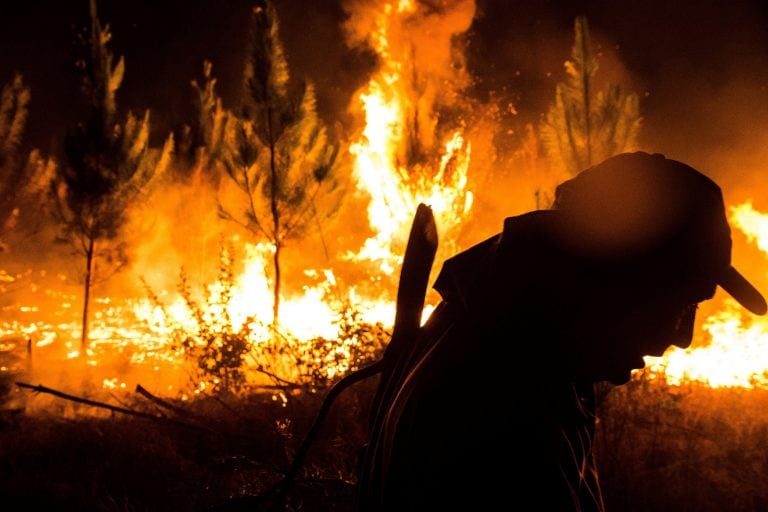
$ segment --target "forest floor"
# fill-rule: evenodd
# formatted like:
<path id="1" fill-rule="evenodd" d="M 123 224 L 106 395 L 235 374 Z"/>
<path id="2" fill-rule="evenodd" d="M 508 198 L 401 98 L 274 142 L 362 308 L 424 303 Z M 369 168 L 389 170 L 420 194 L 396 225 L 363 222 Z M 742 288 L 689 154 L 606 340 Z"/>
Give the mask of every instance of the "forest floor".
<path id="1" fill-rule="evenodd" d="M 156 403 L 142 395 L 125 393 L 114 405 L 157 417 L 150 419 L 111 411 L 16 387 L 11 374 L 0 374 L 0 390 L 5 398 L 0 413 L 0 489 L 4 510 L 165 511 L 169 510 L 208 511 L 238 503 L 238 497 L 263 495 L 285 472 L 322 402 L 323 394 L 297 395 L 283 401 L 268 393 Z M 597 438 L 597 458 L 607 510 L 620 511 L 768 511 L 768 390 L 714 389 L 698 384 L 675 388 L 657 380 L 640 377 L 621 387 L 602 387 Z M 375 381 L 361 383 L 343 393 L 332 410 L 286 500 L 285 510 L 354 511 L 356 455 L 364 442 L 365 414 Z M 249 505 L 246 510 L 274 510 L 275 501 L 269 499 Z"/>

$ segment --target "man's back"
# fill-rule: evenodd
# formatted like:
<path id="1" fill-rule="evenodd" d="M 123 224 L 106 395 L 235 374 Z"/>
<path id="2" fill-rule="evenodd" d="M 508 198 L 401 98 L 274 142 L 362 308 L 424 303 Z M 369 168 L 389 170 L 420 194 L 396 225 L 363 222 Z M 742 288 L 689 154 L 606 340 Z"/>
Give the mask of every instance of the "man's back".
<path id="1" fill-rule="evenodd" d="M 531 297 L 524 289 L 507 291 L 507 299 L 501 300 L 489 273 L 500 241 L 496 236 L 446 264 L 436 284 L 444 299 L 414 341 L 410 355 L 398 367 L 373 425 L 374 437 L 369 447 L 362 486 L 361 509 L 366 510 L 434 510 L 460 503 L 482 511 L 502 502 L 512 507 L 532 502 L 553 510 L 565 509 L 600 510 L 601 502 L 588 457 L 593 428 L 593 416 L 582 406 L 581 395 L 591 396 L 591 384 L 578 389 L 568 379 L 552 379 L 552 362 L 545 358 L 547 345 L 553 346 L 539 320 L 525 313 Z M 541 263 L 528 232 L 519 242 L 527 247 L 514 266 L 523 275 L 531 271 L 531 265 Z M 508 323 L 491 317 L 504 313 Z M 518 220 L 524 226 L 531 221 L 526 217 Z M 542 483 L 547 483 L 546 491 L 540 492 Z"/>

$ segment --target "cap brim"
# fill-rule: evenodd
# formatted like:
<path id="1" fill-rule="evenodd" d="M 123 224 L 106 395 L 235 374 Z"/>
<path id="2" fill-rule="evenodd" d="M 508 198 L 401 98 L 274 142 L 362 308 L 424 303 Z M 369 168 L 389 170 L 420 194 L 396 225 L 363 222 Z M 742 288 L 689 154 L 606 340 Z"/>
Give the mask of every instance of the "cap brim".
<path id="1" fill-rule="evenodd" d="M 764 315 L 768 310 L 768 306 L 765 299 L 759 291 L 736 270 L 733 266 L 729 266 L 721 275 L 718 280 L 718 284 L 746 309 L 757 315 Z"/>

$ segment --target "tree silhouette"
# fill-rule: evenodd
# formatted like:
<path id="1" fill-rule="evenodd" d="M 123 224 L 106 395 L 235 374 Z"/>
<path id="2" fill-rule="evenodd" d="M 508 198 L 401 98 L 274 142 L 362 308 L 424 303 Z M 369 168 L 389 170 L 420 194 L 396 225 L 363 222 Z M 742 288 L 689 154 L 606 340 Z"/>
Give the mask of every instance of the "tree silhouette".
<path id="1" fill-rule="evenodd" d="M 12 82 L 4 86 L 0 98 L 0 167 L 5 168 L 17 163 L 28 111 L 28 106 L 31 96 L 29 88 L 23 84 L 22 74 L 16 74 Z M 20 177 L 15 177 L 14 181 L 20 180 Z"/>
<path id="2" fill-rule="evenodd" d="M 21 74 L 16 74 L 12 82 L 4 86 L 0 100 L 0 199 L 0 233 L 4 238 L 8 230 L 12 228 L 19 214 L 18 205 L 19 192 L 23 189 L 29 178 L 27 170 L 20 162 L 20 148 L 28 111 L 28 104 L 30 100 L 30 89 L 24 85 Z M 4 240 L 1 247 L 6 248 Z"/>
<path id="3" fill-rule="evenodd" d="M 16 74 L 11 82 L 4 86 L 0 95 L 0 236 L 0 249 L 6 249 L 6 235 L 18 222 L 23 209 L 31 210 L 31 205 L 38 203 L 30 200 L 33 195 L 42 191 L 55 166 L 53 160 L 42 156 L 38 150 L 32 150 L 25 160 L 21 148 L 31 94 L 29 88 L 24 85 L 22 74 Z M 29 221 L 28 216 L 24 216 L 25 221 Z"/>
<path id="4" fill-rule="evenodd" d="M 598 60 L 593 52 L 586 17 L 577 17 L 574 24 L 574 43 L 571 54 L 571 60 L 564 62 L 568 80 L 557 84 L 554 102 L 549 109 L 539 129 L 545 149 L 554 166 L 573 175 L 597 162 L 618 153 L 635 149 L 641 121 L 637 94 L 625 94 L 617 84 L 609 84 L 601 91 L 595 92 L 593 79 L 598 69 Z"/>
<path id="5" fill-rule="evenodd" d="M 220 203 L 221 216 L 242 225 L 255 235 L 266 238 L 273 247 L 273 324 L 278 324 L 282 277 L 280 264 L 281 252 L 289 240 L 300 237 L 319 214 L 318 202 L 325 202 L 324 212 L 329 214 L 338 207 L 339 195 L 335 175 L 338 148 L 329 142 L 325 127 L 318 117 L 313 85 L 306 83 L 290 88 L 288 66 L 279 38 L 276 12 L 269 2 L 259 2 L 252 11 L 251 38 L 244 73 L 245 88 L 241 115 L 227 124 L 227 150 L 222 159 L 227 174 L 245 201 L 238 206 Z"/>
<path id="6" fill-rule="evenodd" d="M 212 73 L 213 65 L 211 61 L 205 60 L 203 64 L 203 74 L 201 82 L 192 79 L 191 84 L 195 92 L 193 100 L 197 117 L 193 127 L 189 128 L 189 142 L 190 148 L 193 153 L 194 166 L 193 175 L 199 176 L 205 173 L 210 181 L 215 174 L 212 168 L 216 167 L 221 161 L 228 142 L 226 138 L 228 125 L 234 116 L 223 107 L 222 101 L 216 91 L 217 80 Z"/>
<path id="7" fill-rule="evenodd" d="M 57 205 L 56 213 L 65 235 L 85 259 L 81 344 L 83 349 L 87 348 L 90 295 L 96 275 L 98 259 L 114 272 L 126 262 L 124 245 L 117 241 L 120 229 L 126 221 L 129 206 L 137 201 L 152 178 L 163 171 L 169 163 L 173 142 L 170 136 L 161 150 L 152 150 L 149 145 L 150 114 L 148 110 L 141 118 L 129 113 L 122 125 L 116 121 L 115 94 L 121 83 L 125 69 L 123 57 L 113 66 L 113 56 L 107 45 L 112 37 L 108 25 L 102 28 L 98 19 L 95 0 L 90 1 L 90 30 L 79 34 L 83 55 L 76 63 L 82 74 L 81 87 L 90 109 L 88 118 L 65 137 L 65 162 L 59 166 L 51 187 Z"/>

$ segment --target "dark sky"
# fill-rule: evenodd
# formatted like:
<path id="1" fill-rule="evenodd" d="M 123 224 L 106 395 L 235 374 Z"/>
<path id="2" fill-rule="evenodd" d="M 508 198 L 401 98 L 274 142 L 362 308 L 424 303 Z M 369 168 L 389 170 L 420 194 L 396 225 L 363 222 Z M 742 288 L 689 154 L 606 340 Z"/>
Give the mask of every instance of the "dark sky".
<path id="1" fill-rule="evenodd" d="M 193 90 L 189 81 L 200 76 L 204 59 L 212 60 L 220 92 L 226 101 L 235 97 L 239 91 L 251 2 L 247 0 L 198 0 L 168 1 L 159 0 L 103 1 L 98 2 L 99 17 L 103 24 L 109 23 L 112 34 L 111 48 L 114 54 L 125 58 L 126 74 L 117 96 L 118 105 L 135 110 L 152 109 L 154 125 L 166 130 L 190 114 Z M 88 22 L 88 0 L 0 0 L 0 81 L 7 84 L 16 70 L 22 72 L 33 96 L 27 132 L 34 145 L 45 147 L 59 139 L 59 131 L 82 117 L 83 107 L 74 66 L 74 29 Z M 345 109 L 339 101 L 349 101 L 350 94 L 362 84 L 362 70 L 370 69 L 371 60 L 345 48 L 341 31 L 342 10 L 338 2 L 323 0 L 310 2 L 279 2 L 282 31 L 293 70 L 314 80 L 322 96 L 321 108 L 327 113 Z"/>
<path id="2" fill-rule="evenodd" d="M 469 64 L 477 83 L 474 91 L 482 96 L 491 90 L 514 102 L 521 116 L 534 119 L 546 110 L 556 83 L 564 78 L 562 62 L 569 57 L 574 16 L 586 14 L 595 40 L 603 51 L 603 72 L 615 77 L 643 96 L 641 106 L 645 121 L 642 136 L 643 147 L 695 160 L 714 154 L 715 162 L 730 160 L 720 153 L 739 150 L 745 165 L 768 155 L 764 133 L 768 123 L 768 3 L 760 1 L 707 2 L 690 0 L 600 1 L 582 2 L 561 0 L 541 1 L 481 0 L 468 39 Z M 190 80 L 199 76 L 203 59 L 212 59 L 224 101 L 231 101 L 239 89 L 250 1 L 245 0 L 123 1 L 100 1 L 100 19 L 113 27 L 113 52 L 126 58 L 126 76 L 117 98 L 123 109 L 152 109 L 157 129 L 166 131 L 190 114 L 191 96 Z M 51 151 L 62 132 L 83 114 L 72 54 L 73 28 L 87 21 L 88 0 L 0 0 L 0 82 L 7 83 L 15 70 L 22 72 L 33 94 L 26 142 Z M 320 113 L 341 122 L 354 91 L 364 83 L 373 61 L 363 51 L 346 48 L 341 25 L 346 15 L 340 0 L 279 0 L 277 6 L 289 62 L 294 72 L 317 83 Z"/>

